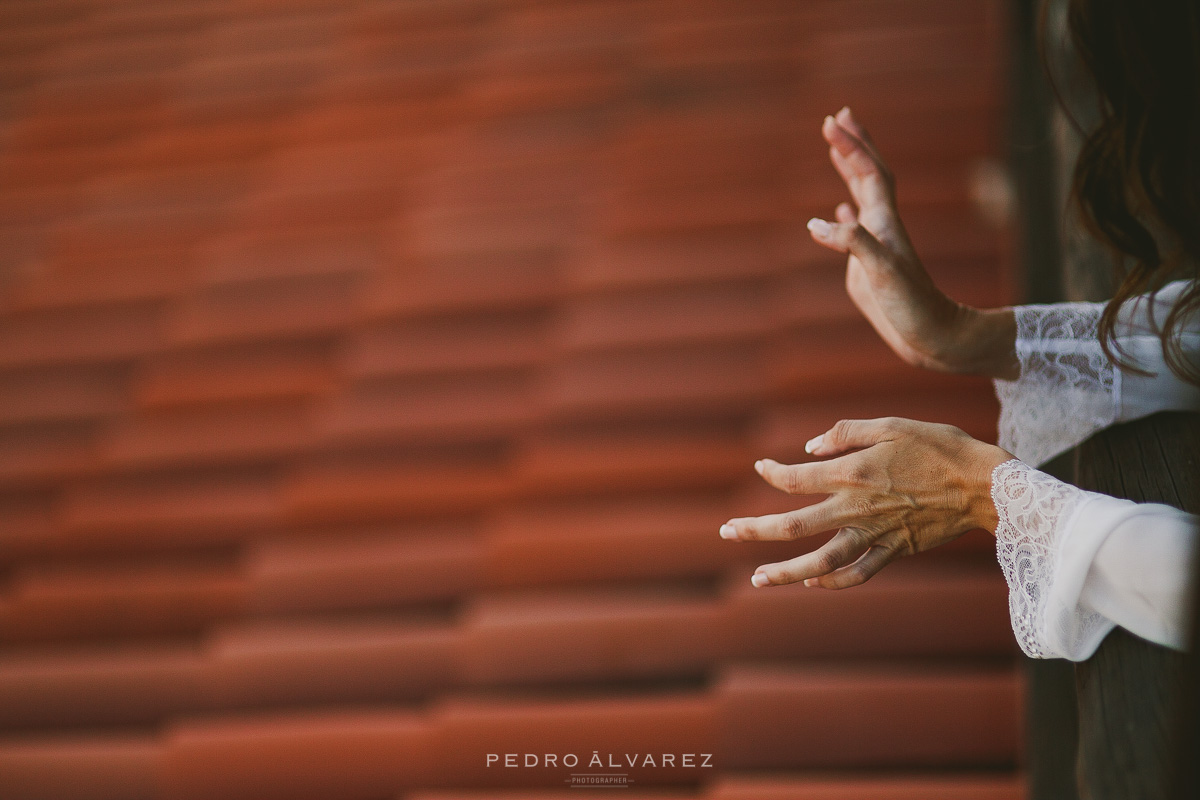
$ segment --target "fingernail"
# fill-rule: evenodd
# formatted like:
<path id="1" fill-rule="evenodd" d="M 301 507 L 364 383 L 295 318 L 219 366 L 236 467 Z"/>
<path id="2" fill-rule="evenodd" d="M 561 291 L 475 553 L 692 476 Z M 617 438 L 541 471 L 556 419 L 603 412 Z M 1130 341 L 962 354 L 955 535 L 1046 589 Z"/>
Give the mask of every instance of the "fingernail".
<path id="1" fill-rule="evenodd" d="M 762 475 L 764 471 L 765 466 L 763 460 L 757 460 L 754 464 L 754 468 L 758 474 Z"/>
<path id="2" fill-rule="evenodd" d="M 769 585 L 769 579 L 765 573 L 757 573 L 752 576 L 751 582 L 754 587 L 759 588 Z"/>
<path id="3" fill-rule="evenodd" d="M 845 113 L 850 113 L 850 110 L 848 106 L 844 106 L 840 109 L 838 113 L 839 115 Z"/>
<path id="4" fill-rule="evenodd" d="M 737 539 L 737 534 L 736 529 L 731 524 L 727 523 L 721 526 L 719 530 L 719 535 L 724 539 Z"/>
<path id="5" fill-rule="evenodd" d="M 807 228 L 815 235 L 821 238 L 828 238 L 832 230 L 830 223 L 819 218 L 811 218 L 807 224 Z"/>
<path id="6" fill-rule="evenodd" d="M 823 125 L 824 123 L 825 122 L 835 122 L 836 124 L 836 121 L 832 115 L 826 115 L 826 116 L 823 121 Z"/>
<path id="7" fill-rule="evenodd" d="M 811 454 L 821 446 L 823 441 L 823 433 L 809 440 L 805 445 L 805 452 Z"/>
<path id="8" fill-rule="evenodd" d="M 818 579 L 814 578 L 804 579 L 803 586 L 811 588 L 819 585 Z"/>

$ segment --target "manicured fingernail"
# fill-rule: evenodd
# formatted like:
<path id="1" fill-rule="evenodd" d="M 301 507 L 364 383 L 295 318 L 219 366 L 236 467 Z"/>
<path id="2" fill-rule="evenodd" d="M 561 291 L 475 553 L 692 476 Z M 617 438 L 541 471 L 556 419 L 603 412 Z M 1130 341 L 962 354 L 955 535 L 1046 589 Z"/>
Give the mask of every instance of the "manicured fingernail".
<path id="1" fill-rule="evenodd" d="M 823 438 L 823 434 L 815 437 L 808 441 L 805 445 L 805 452 L 810 454 L 822 446 Z"/>
<path id="2" fill-rule="evenodd" d="M 719 530 L 719 535 L 724 539 L 737 539 L 737 532 L 733 525 L 726 523 L 721 526 Z"/>
<path id="3" fill-rule="evenodd" d="M 752 576 L 751 582 L 754 587 L 759 588 L 769 585 L 770 581 L 765 573 L 757 573 Z"/>
<path id="4" fill-rule="evenodd" d="M 831 235 L 832 227 L 829 222 L 818 218 L 811 218 L 807 224 L 807 228 L 815 235 L 821 238 L 827 238 Z"/>
<path id="5" fill-rule="evenodd" d="M 810 588 L 820 585 L 818 579 L 814 578 L 811 578 L 804 580 L 803 585 Z"/>
<path id="6" fill-rule="evenodd" d="M 754 468 L 758 474 L 762 475 L 764 471 L 765 466 L 763 460 L 757 460 L 754 464 Z"/>

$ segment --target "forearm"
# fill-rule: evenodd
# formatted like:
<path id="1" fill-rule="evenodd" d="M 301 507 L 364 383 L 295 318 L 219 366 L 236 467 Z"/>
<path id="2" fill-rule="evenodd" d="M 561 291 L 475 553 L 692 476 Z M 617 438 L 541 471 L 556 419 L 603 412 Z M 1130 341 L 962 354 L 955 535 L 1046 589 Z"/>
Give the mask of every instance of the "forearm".
<path id="1" fill-rule="evenodd" d="M 991 309 L 976 309 L 960 304 L 953 332 L 947 347 L 946 361 L 953 371 L 957 373 L 979 375 L 995 379 L 1014 380 L 1021 374 L 1016 348 L 1017 327 L 1014 310 L 1010 307 Z"/>

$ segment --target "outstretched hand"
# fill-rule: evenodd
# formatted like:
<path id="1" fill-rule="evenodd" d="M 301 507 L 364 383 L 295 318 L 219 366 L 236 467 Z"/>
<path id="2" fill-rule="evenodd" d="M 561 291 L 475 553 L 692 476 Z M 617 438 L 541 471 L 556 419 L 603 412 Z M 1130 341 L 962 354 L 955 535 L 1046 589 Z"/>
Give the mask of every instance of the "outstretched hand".
<path id="1" fill-rule="evenodd" d="M 1011 310 L 982 311 L 954 302 L 936 287 L 914 250 L 898 213 L 894 177 L 866 132 L 847 107 L 834 116 L 825 117 L 821 132 L 829 146 L 830 160 L 849 190 L 854 206 L 844 202 L 835 209 L 835 222 L 814 218 L 807 224 L 815 242 L 847 255 L 846 288 L 852 300 L 884 340 L 908 364 L 939 371 L 980 373 L 1002 378 L 1016 378 L 1017 365 L 1012 347 L 1016 335 Z"/>
<path id="2" fill-rule="evenodd" d="M 860 585 L 896 558 L 930 549 L 979 527 L 994 532 L 998 522 L 990 493 L 992 470 L 1013 456 L 1000 448 L 980 442 L 954 426 L 894 418 L 842 421 L 808 443 L 805 450 L 817 456 L 838 456 L 826 461 L 787 465 L 766 459 L 755 463 L 756 470 L 771 486 L 793 495 L 829 495 L 817 504 L 786 513 L 731 519 L 719 529 L 723 538 L 743 541 L 800 539 L 834 530 L 838 532 L 821 548 L 787 561 L 760 566 L 751 580 L 756 587 L 802 582 L 833 589 Z"/>

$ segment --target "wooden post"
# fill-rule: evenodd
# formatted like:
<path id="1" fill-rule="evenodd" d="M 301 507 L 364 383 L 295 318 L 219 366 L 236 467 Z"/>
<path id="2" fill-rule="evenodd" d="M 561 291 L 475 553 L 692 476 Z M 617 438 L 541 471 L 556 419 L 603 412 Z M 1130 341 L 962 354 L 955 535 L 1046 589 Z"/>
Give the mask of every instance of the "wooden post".
<path id="1" fill-rule="evenodd" d="M 1077 775 L 1081 797 L 1097 800 L 1136 798 L 1155 800 L 1169 798 L 1177 726 L 1176 711 L 1180 706 L 1186 658 L 1183 654 L 1152 644 L 1118 628 L 1108 635 L 1095 654 L 1075 667 L 1079 723 Z M 1195 513 L 1200 512 L 1200 414 L 1170 412 L 1111 427 L 1090 438 L 1075 450 L 1075 481 L 1081 488 L 1142 502 L 1164 503 Z"/>

